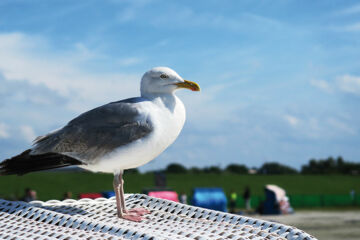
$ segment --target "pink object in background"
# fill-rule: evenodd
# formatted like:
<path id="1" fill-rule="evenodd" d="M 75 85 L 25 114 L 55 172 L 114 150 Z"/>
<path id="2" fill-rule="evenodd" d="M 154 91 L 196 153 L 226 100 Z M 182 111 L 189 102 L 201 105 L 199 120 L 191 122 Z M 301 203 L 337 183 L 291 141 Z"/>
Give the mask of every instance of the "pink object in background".
<path id="1" fill-rule="evenodd" d="M 178 195 L 175 191 L 154 191 L 152 192 L 148 192 L 148 196 L 158 198 L 169 200 L 177 202 L 179 202 Z"/>
<path id="2" fill-rule="evenodd" d="M 85 198 L 87 198 L 94 199 L 103 197 L 104 196 L 100 193 L 81 193 L 79 196 L 80 199 Z"/>

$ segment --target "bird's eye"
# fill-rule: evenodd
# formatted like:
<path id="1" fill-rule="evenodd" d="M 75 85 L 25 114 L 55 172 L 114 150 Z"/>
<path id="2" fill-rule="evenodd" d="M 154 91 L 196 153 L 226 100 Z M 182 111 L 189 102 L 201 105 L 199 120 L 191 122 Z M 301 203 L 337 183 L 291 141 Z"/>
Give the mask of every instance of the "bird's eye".
<path id="1" fill-rule="evenodd" d="M 161 73 L 160 78 L 164 79 L 169 78 L 168 75 L 164 74 L 162 74 Z"/>

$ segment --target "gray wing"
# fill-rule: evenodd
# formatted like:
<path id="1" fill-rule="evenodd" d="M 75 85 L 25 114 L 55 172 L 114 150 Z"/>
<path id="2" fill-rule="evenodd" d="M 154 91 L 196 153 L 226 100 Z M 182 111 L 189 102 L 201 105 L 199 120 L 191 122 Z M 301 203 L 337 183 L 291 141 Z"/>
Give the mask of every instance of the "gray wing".
<path id="1" fill-rule="evenodd" d="M 35 141 L 35 145 L 31 154 L 43 154 L 49 152 L 62 153 L 76 158 L 86 163 L 92 163 L 106 154 L 121 146 L 126 145 L 136 140 L 144 137 L 150 134 L 153 130 L 153 126 L 149 118 L 139 113 L 135 105 L 143 100 L 140 98 L 110 103 L 94 109 L 82 114 L 68 123 L 64 128 L 39 138 Z"/>

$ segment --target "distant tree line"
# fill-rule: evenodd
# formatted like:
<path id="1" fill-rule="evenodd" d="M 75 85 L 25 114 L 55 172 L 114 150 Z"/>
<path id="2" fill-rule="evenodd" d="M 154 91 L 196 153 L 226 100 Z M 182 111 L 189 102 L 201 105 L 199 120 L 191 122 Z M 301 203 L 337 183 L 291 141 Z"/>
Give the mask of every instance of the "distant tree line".
<path id="1" fill-rule="evenodd" d="M 182 165 L 177 163 L 173 163 L 168 165 L 164 171 L 167 173 L 191 173 L 195 174 L 202 173 L 211 173 L 220 174 L 224 172 L 227 172 L 241 174 L 247 174 L 249 170 L 245 165 L 233 164 L 228 165 L 225 170 L 217 166 L 211 166 L 202 168 L 194 167 L 188 169 Z"/>
<path id="2" fill-rule="evenodd" d="M 332 158 L 334 157 L 329 157 L 326 159 L 321 159 L 317 160 L 315 159 L 311 159 L 307 165 L 303 165 L 301 169 L 301 173 L 304 174 L 351 174 L 355 175 L 360 174 L 360 163 L 349 162 L 342 160 L 344 159 L 340 156 L 336 159 Z"/>
<path id="3" fill-rule="evenodd" d="M 302 166 L 300 172 L 296 169 L 286 165 L 280 163 L 274 162 L 270 162 L 264 163 L 261 167 L 257 168 L 250 168 L 245 165 L 241 164 L 229 164 L 226 168 L 221 168 L 217 166 L 211 166 L 202 168 L 196 167 L 187 168 L 179 163 L 173 163 L 168 165 L 164 170 L 164 172 L 169 173 L 189 173 L 193 174 L 206 173 L 223 174 L 221 173 L 244 174 L 259 174 L 263 175 L 268 174 L 355 174 L 360 174 L 360 163 L 356 163 L 344 161 L 342 157 L 338 157 L 337 159 L 330 157 L 329 158 L 316 160 L 317 159 L 310 159 L 308 163 Z M 131 170 L 135 173 L 137 171 Z"/>

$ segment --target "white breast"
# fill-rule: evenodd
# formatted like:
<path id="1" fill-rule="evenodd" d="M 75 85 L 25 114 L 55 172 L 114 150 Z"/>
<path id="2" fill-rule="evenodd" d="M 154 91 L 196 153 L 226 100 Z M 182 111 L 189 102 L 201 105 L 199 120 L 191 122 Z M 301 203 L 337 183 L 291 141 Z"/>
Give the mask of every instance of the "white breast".
<path id="1" fill-rule="evenodd" d="M 139 139 L 125 146 L 119 147 L 109 154 L 105 156 L 95 164 L 84 166 L 87 170 L 113 173 L 118 171 L 141 166 L 152 160 L 160 154 L 170 145 L 174 142 L 180 133 L 184 124 L 186 115 L 184 106 L 180 99 L 175 96 L 174 95 L 175 103 L 173 108 L 169 108 L 166 102 L 159 98 L 152 101 L 141 103 L 140 109 L 144 116 L 148 116 L 153 124 L 154 130 L 147 136 L 141 139 Z"/>

